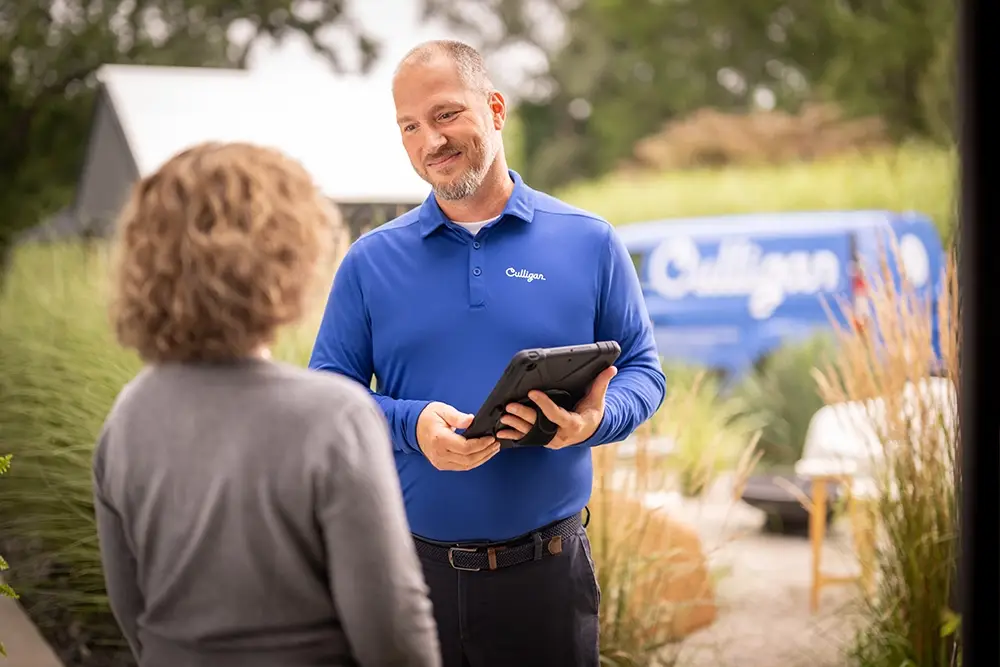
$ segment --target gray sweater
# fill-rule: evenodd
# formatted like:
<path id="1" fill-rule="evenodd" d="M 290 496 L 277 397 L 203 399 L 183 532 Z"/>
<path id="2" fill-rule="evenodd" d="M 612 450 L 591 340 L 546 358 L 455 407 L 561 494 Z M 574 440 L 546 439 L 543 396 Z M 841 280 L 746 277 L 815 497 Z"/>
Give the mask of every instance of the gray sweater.
<path id="1" fill-rule="evenodd" d="M 142 667 L 331 667 L 340 665 L 437 667 L 441 663 L 431 605 L 408 528 L 385 420 L 363 388 L 343 378 L 259 359 L 231 364 L 204 366 L 177 364 L 147 367 L 122 391 L 103 427 L 94 457 L 95 509 L 106 584 L 112 609 Z"/>

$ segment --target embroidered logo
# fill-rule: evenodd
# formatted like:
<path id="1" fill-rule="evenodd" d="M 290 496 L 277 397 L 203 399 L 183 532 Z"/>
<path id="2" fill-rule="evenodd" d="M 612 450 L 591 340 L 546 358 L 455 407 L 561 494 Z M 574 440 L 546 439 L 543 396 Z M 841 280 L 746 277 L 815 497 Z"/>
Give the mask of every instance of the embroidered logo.
<path id="1" fill-rule="evenodd" d="M 541 273 L 536 273 L 530 272 L 524 269 L 516 269 L 512 267 L 506 269 L 506 276 L 513 278 L 517 278 L 525 280 L 529 283 L 535 281 L 545 281 L 545 276 Z"/>

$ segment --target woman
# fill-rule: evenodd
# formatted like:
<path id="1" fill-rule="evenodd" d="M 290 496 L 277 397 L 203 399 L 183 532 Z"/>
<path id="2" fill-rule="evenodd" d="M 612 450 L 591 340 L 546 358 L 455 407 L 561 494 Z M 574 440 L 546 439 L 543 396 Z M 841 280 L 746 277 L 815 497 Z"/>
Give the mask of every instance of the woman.
<path id="1" fill-rule="evenodd" d="M 147 366 L 121 393 L 103 427 L 94 457 L 95 505 L 103 566 L 112 609 L 141 667 L 397 665 L 439 666 L 437 637 L 429 599 L 406 522 L 386 424 L 366 392 L 350 380 L 269 361 L 268 349 L 279 327 L 300 321 L 314 296 L 335 235 L 333 212 L 301 165 L 272 150 L 241 144 L 204 144 L 181 153 L 136 185 L 121 218 L 111 312 L 118 341 L 137 351 Z"/>

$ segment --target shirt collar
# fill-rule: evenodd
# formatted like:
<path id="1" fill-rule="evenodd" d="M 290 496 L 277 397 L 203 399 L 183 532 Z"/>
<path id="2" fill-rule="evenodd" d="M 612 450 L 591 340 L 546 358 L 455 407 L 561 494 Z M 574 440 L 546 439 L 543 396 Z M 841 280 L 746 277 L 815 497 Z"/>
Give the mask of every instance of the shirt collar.
<path id="1" fill-rule="evenodd" d="M 509 169 L 508 172 L 514 184 L 514 188 L 500 217 L 511 216 L 530 223 L 534 216 L 534 191 L 524 183 L 522 177 L 513 170 Z M 419 215 L 421 234 L 424 239 L 439 228 L 447 223 L 447 218 L 438 204 L 433 192 L 431 192 L 420 207 Z"/>

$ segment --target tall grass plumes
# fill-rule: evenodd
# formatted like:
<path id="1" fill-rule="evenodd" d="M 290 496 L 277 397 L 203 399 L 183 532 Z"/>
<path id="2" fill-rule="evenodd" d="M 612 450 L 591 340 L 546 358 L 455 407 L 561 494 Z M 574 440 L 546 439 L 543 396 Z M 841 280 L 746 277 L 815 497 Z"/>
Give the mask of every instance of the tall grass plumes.
<path id="1" fill-rule="evenodd" d="M 749 432 L 746 423 L 717 437 L 701 437 L 695 442 L 703 451 L 677 443 L 676 414 L 691 430 L 706 433 L 726 426 L 711 409 L 691 409 L 698 404 L 725 411 L 725 406 L 708 399 L 714 386 L 702 372 L 681 372 L 680 377 L 670 374 L 672 388 L 656 416 L 636 431 L 634 455 L 623 457 L 619 444 L 594 449 L 594 483 L 590 506 L 593 517 L 589 532 L 602 596 L 600 626 L 601 664 L 606 667 L 664 667 L 678 663 L 680 641 L 691 633 L 712 624 L 717 616 L 714 575 L 710 570 L 706 550 L 696 530 L 675 521 L 652 499 L 674 490 L 677 480 L 678 455 L 682 457 L 681 482 L 696 480 L 699 490 L 713 478 L 715 462 L 724 460 L 734 466 L 734 486 L 741 486 L 759 459 L 756 448 L 758 434 Z M 684 452 L 664 451 L 653 442 L 667 439 Z"/>
<path id="2" fill-rule="evenodd" d="M 593 513 L 589 532 L 601 596 L 600 632 L 601 664 L 610 667 L 664 667 L 675 664 L 679 637 L 675 627 L 678 615 L 687 611 L 664 596 L 673 579 L 681 578 L 704 566 L 699 562 L 700 545 L 681 545 L 656 513 L 645 506 L 644 495 L 665 489 L 667 482 L 665 463 L 650 450 L 647 438 L 639 436 L 632 467 L 624 473 L 614 447 L 597 448 L 594 452 L 594 487 L 589 507 Z M 714 591 L 707 589 L 695 593 L 711 606 Z"/>
<path id="3" fill-rule="evenodd" d="M 90 470 L 93 445 L 101 424 L 117 393 L 139 368 L 138 359 L 115 345 L 107 324 L 104 290 L 107 262 L 103 247 L 70 246 L 54 248 L 23 247 L 16 255 L 0 301 L 0 434 L 3 449 L 14 454 L 18 473 L 7 477 L 0 492 L 0 535 L 9 546 L 13 575 L 28 611 L 50 638 L 66 633 L 78 636 L 76 655 L 65 655 L 64 659 L 84 659 L 91 646 L 121 639 L 108 611 L 93 519 Z"/>
<path id="4" fill-rule="evenodd" d="M 18 471 L 5 477 L 0 488 L 0 550 L 11 559 L 11 577 L 31 617 L 68 663 L 103 665 L 90 655 L 98 647 L 122 647 L 119 665 L 132 663 L 107 604 L 93 515 L 91 473 L 93 447 L 100 428 L 119 391 L 142 368 L 139 358 L 115 343 L 106 314 L 110 251 L 105 243 L 21 246 L 15 255 L 0 298 L 0 450 L 14 454 Z M 319 313 L 300 326 L 283 332 L 273 351 L 276 358 L 303 366 L 307 361 Z"/>
<path id="5" fill-rule="evenodd" d="M 957 556 L 957 502 L 959 437 L 957 408 L 959 319 L 956 268 L 952 258 L 947 265 L 936 308 L 904 281 L 892 278 L 884 264 L 866 305 L 870 316 L 864 326 L 854 324 L 837 330 L 840 351 L 835 361 L 816 374 L 825 402 L 844 408 L 843 417 L 855 421 L 844 425 L 867 440 L 871 447 L 871 508 L 876 527 L 875 590 L 865 601 L 863 623 L 852 654 L 859 667 L 939 667 L 961 664 L 955 618 L 950 606 Z M 927 362 L 932 353 L 932 331 L 935 320 L 939 329 L 943 377 L 933 377 Z"/>

